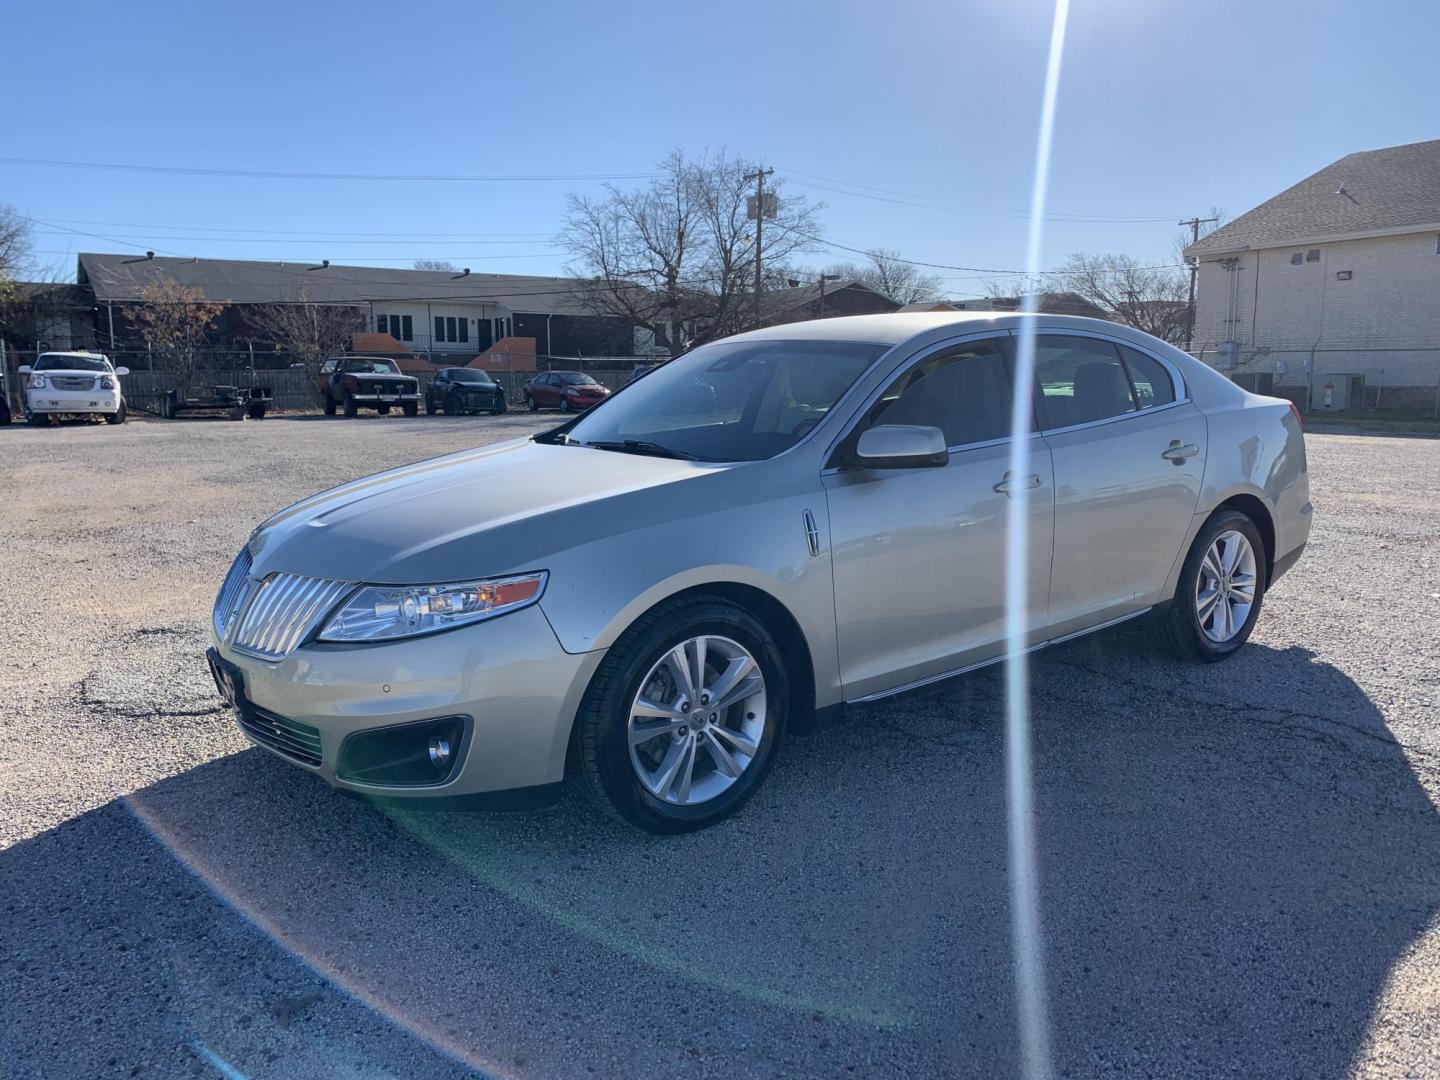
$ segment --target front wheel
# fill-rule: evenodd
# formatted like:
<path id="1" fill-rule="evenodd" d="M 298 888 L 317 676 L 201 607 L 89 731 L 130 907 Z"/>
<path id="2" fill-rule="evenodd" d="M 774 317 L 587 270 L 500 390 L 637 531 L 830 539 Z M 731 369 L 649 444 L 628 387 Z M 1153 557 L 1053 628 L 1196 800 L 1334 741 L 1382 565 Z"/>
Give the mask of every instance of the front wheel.
<path id="1" fill-rule="evenodd" d="M 535 412 L 538 411 L 538 404 L 534 398 L 530 395 L 526 393 L 524 400 L 527 410 L 531 412 Z"/>
<path id="2" fill-rule="evenodd" d="M 30 425 L 41 427 L 48 427 L 52 425 L 54 421 L 51 414 L 42 412 L 31 412 L 27 414 L 27 420 Z"/>
<path id="3" fill-rule="evenodd" d="M 589 687 L 577 717 L 573 751 L 578 772 L 590 796 L 605 810 L 644 830 L 661 834 L 686 832 L 712 825 L 735 813 L 761 785 L 784 731 L 789 689 L 784 657 L 769 630 L 748 611 L 718 598 L 699 596 L 667 601 L 641 617 L 611 648 Z"/>
<path id="4" fill-rule="evenodd" d="M 1267 583 L 1264 542 L 1253 520 L 1241 512 L 1228 510 L 1215 514 L 1200 530 L 1184 562 L 1173 601 L 1164 616 L 1164 634 L 1172 650 L 1183 659 L 1210 662 L 1226 659 L 1239 650 L 1249 637 L 1258 617 Z"/>
<path id="5" fill-rule="evenodd" d="M 126 421 L 127 415 L 127 408 L 123 399 L 121 399 L 115 412 L 105 415 L 106 422 L 113 425 L 122 424 Z"/>
<path id="6" fill-rule="evenodd" d="M 504 398 L 502 397 L 497 399 L 491 410 L 492 415 L 497 415 L 504 414 L 507 410 L 507 404 Z"/>

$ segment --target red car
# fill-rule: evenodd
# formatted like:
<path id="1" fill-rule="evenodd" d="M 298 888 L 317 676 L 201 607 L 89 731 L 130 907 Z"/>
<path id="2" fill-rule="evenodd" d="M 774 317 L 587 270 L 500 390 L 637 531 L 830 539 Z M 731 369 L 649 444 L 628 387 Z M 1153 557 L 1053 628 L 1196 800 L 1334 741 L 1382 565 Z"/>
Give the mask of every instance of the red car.
<path id="1" fill-rule="evenodd" d="M 548 371 L 540 374 L 526 383 L 523 388 L 524 401 L 529 410 L 534 411 L 540 408 L 558 408 L 565 413 L 583 411 L 609 396 L 610 391 L 587 374 L 571 371 Z"/>

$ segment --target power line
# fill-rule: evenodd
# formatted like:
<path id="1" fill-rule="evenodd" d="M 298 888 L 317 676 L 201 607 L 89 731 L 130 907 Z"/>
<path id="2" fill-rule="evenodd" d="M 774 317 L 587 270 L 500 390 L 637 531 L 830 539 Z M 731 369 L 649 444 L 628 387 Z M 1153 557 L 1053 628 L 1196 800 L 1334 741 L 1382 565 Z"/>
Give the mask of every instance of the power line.
<path id="1" fill-rule="evenodd" d="M 82 219 L 56 218 L 44 223 L 65 223 L 71 225 L 96 225 L 108 227 L 135 229 L 165 229 L 177 231 L 215 231 L 267 235 L 297 235 L 321 237 L 402 237 L 419 239 L 452 237 L 471 238 L 496 237 L 546 239 L 554 236 L 554 232 L 488 232 L 466 233 L 449 231 L 440 233 L 408 232 L 365 232 L 355 231 L 329 232 L 314 230 L 284 229 L 257 229 L 215 225 L 199 226 L 147 223 L 123 223 Z M 28 218 L 34 222 L 42 219 Z"/>
<path id="2" fill-rule="evenodd" d="M 488 175 L 470 174 L 388 174 L 280 171 L 206 168 L 22 158 L 5 156 L 0 158 L 0 164 L 26 166 L 203 176 L 294 180 L 439 182 L 553 182 L 651 179 L 658 174 L 652 172 L 634 173 Z"/>

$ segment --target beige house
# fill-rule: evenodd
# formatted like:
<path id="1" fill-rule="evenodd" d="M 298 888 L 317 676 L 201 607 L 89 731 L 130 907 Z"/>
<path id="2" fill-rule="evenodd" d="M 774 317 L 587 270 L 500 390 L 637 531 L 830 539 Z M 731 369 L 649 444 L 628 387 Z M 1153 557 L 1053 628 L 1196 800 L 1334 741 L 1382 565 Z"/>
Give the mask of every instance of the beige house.
<path id="1" fill-rule="evenodd" d="M 1427 402 L 1434 399 L 1440 376 L 1440 140 L 1347 155 L 1185 249 L 1185 257 L 1198 265 L 1196 315 L 1190 350 L 1221 370 L 1257 388 L 1298 386 L 1316 409 Z"/>

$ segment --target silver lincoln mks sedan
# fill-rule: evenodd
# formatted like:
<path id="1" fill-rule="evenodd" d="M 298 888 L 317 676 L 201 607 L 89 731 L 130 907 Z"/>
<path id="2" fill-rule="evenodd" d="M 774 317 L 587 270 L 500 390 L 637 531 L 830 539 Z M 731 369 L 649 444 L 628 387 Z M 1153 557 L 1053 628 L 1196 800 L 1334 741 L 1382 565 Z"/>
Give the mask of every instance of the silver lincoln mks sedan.
<path id="1" fill-rule="evenodd" d="M 1253 395 L 1166 343 L 1118 325 L 1070 317 L 950 313 L 839 318 L 760 330 L 695 348 L 558 429 L 369 476 L 297 503 L 257 527 L 221 586 L 214 609 L 211 670 L 250 739 L 342 788 L 388 796 L 460 795 L 555 783 L 572 774 L 602 806 L 643 829 L 671 833 L 706 826 L 734 812 L 760 785 L 786 732 L 822 724 L 850 708 L 989 664 L 1004 656 L 1006 508 L 1023 493 L 1028 509 L 1028 644 L 1037 647 L 1148 614 L 1180 657 L 1207 662 L 1233 655 L 1252 632 L 1267 586 L 1300 557 L 1312 513 L 1300 420 L 1287 401 Z M 1025 318 L 1036 319 L 1033 431 L 1026 475 L 1008 472 L 1016 336 Z"/>

